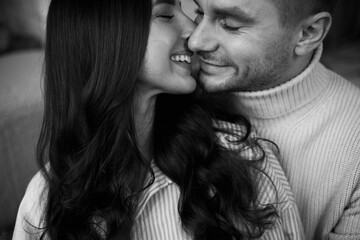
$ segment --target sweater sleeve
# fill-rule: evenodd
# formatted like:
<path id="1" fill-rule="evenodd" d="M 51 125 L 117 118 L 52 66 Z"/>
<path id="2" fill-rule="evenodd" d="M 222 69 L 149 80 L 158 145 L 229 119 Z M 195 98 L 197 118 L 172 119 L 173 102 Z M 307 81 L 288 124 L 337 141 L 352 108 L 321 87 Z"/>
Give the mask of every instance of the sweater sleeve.
<path id="1" fill-rule="evenodd" d="M 18 209 L 17 217 L 13 234 L 13 240 L 26 239 L 26 240 L 39 239 L 42 231 L 41 226 L 41 220 L 43 212 L 43 204 L 42 197 L 44 193 L 45 185 L 45 180 L 40 170 L 32 179 L 28 185 L 27 189 Z"/>
<path id="2" fill-rule="evenodd" d="M 280 240 L 301 240 L 305 239 L 304 232 L 302 226 L 301 221 L 298 210 L 295 204 L 290 204 L 287 208 L 283 209 L 279 214 L 280 215 L 274 225 L 271 229 L 267 230 L 261 238 L 261 240 L 271 240 L 275 239 Z"/>
<path id="3" fill-rule="evenodd" d="M 352 189 L 350 186 L 348 191 L 352 191 L 349 199 L 347 204 L 343 210 L 340 218 L 335 226 L 330 233 L 328 239 L 331 240 L 356 240 L 360 239 L 360 160 L 358 166 L 354 168 L 354 174 L 350 175 L 355 177 L 353 179 L 354 182 L 349 185 L 354 187 Z"/>

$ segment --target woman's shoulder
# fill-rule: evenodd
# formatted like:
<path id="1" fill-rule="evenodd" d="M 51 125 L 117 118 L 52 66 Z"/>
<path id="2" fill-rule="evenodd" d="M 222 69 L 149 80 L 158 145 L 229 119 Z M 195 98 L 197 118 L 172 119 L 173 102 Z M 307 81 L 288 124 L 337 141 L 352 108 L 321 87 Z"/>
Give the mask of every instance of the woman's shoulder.
<path id="1" fill-rule="evenodd" d="M 247 129 L 246 126 L 240 123 L 232 123 L 216 120 L 213 125 L 220 129 L 217 133 L 218 139 L 221 145 L 232 150 L 240 150 L 239 153 L 240 157 L 244 159 L 256 161 L 260 159 L 259 164 L 259 169 L 262 171 L 257 175 L 259 183 L 259 197 L 262 203 L 271 203 L 280 202 L 281 208 L 287 207 L 295 202 L 288 180 L 280 164 L 278 157 L 278 151 L 276 145 L 270 141 L 262 138 L 257 134 L 256 129 Z M 247 139 L 240 141 L 239 140 L 247 135 Z"/>
<path id="2" fill-rule="evenodd" d="M 278 158 L 278 150 L 275 144 L 267 140 L 266 140 L 260 138 L 259 144 L 265 155 L 265 157 L 260 166 L 262 173 L 258 175 L 258 201 L 261 205 L 272 204 L 277 211 L 278 217 L 274 224 L 273 228 L 265 232 L 263 239 L 287 239 L 286 236 L 292 236 L 292 239 L 305 239 L 304 231 L 299 211 L 297 206 L 288 180 Z M 253 137 L 258 138 L 255 133 Z"/>
<path id="3" fill-rule="evenodd" d="M 262 169 L 264 173 L 259 179 L 259 194 L 258 196 L 260 205 L 267 204 L 271 204 L 276 208 L 278 216 L 272 228 L 266 231 L 262 239 L 287 239 L 287 236 L 291 236 L 291 239 L 301 240 L 305 238 L 304 231 L 299 211 L 297 206 L 290 186 L 287 178 L 275 154 L 271 151 L 271 147 L 263 149 L 266 151 L 266 158 L 262 165 Z"/>
<path id="4" fill-rule="evenodd" d="M 258 189 L 258 202 L 260 206 L 269 205 L 274 206 L 279 217 L 274 223 L 274 227 L 267 231 L 261 239 L 286 239 L 286 236 L 292 236 L 292 239 L 304 239 L 304 233 L 298 209 L 295 202 L 288 180 L 278 159 L 278 150 L 275 144 L 258 136 L 255 129 L 248 130 L 245 125 L 218 121 L 214 125 L 220 130 L 217 134 L 220 144 L 229 149 L 239 152 L 239 159 L 244 159 L 255 162 L 257 169 L 254 174 L 254 178 L 257 183 Z M 243 136 L 247 138 L 239 142 Z"/>
<path id="5" fill-rule="evenodd" d="M 218 139 L 218 143 L 222 146 L 228 149 L 237 151 L 240 150 L 239 152 L 242 155 L 246 153 L 249 156 L 245 156 L 245 158 L 252 158 L 251 154 L 255 154 L 256 148 L 252 147 L 255 145 L 252 141 L 255 139 L 255 134 L 254 129 L 248 129 L 244 124 L 228 122 L 220 120 L 213 120 L 213 125 L 216 129 L 216 135 Z"/>
<path id="6" fill-rule="evenodd" d="M 46 180 L 44 176 L 42 171 L 38 171 L 31 180 L 28 185 L 24 196 L 20 204 L 18 212 L 15 226 L 13 239 L 19 239 L 25 236 L 31 235 L 33 236 L 40 232 L 41 232 L 43 212 L 44 212 L 44 207 L 46 203 Z"/>
<path id="7" fill-rule="evenodd" d="M 42 204 L 44 200 L 44 196 L 46 188 L 46 180 L 43 171 L 39 170 L 33 177 L 29 183 L 27 187 L 26 191 L 21 204 L 21 207 L 28 210 L 35 208 L 33 207 L 38 207 Z"/>
<path id="8" fill-rule="evenodd" d="M 284 172 L 276 155 L 271 148 L 268 143 L 265 142 L 260 144 L 265 153 L 265 158 L 261 164 L 260 168 L 262 172 L 258 177 L 259 183 L 259 197 L 260 202 L 265 203 L 274 203 L 280 211 L 284 210 L 295 205 L 295 202 L 292 191 L 287 178 Z"/>

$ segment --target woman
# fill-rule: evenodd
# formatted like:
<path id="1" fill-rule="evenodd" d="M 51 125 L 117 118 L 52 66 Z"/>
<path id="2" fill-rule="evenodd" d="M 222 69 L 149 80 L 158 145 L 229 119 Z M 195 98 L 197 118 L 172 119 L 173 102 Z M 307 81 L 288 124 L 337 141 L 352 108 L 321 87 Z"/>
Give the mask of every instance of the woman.
<path id="1" fill-rule="evenodd" d="M 196 84 L 191 75 L 191 53 L 187 47 L 187 40 L 194 27 L 193 22 L 182 12 L 179 0 L 90 0 L 52 0 L 48 15 L 45 66 L 45 111 L 43 127 L 38 146 L 38 159 L 41 170 L 30 183 L 19 210 L 14 238 L 73 239 L 239 239 L 263 237 L 281 239 L 289 233 L 299 236 L 301 228 L 292 198 L 288 193 L 288 185 L 283 186 L 275 171 L 271 167 L 271 160 L 265 165 L 264 154 L 251 154 L 262 148 L 249 136 L 250 126 L 241 116 L 228 116 L 219 105 L 194 99 L 190 96 L 171 96 L 178 94 L 189 94 L 195 90 Z M 242 123 L 225 128 L 224 122 L 211 120 L 215 118 Z M 277 187 L 278 199 L 274 198 Z"/>

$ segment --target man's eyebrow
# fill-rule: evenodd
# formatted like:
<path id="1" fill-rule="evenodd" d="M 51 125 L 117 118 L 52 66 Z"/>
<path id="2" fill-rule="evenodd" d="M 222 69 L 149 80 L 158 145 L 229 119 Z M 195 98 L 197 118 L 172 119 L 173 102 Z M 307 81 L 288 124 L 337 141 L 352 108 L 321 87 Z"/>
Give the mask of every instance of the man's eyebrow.
<path id="1" fill-rule="evenodd" d="M 167 4 L 176 5 L 175 2 L 175 0 L 156 0 L 153 5 L 153 7 L 160 4 Z"/>
<path id="2" fill-rule="evenodd" d="M 234 18 L 246 24 L 252 24 L 256 23 L 256 22 L 255 18 L 254 18 L 244 11 L 237 7 L 232 7 L 230 8 L 215 8 L 213 11 L 214 14 L 218 16 L 229 16 Z"/>

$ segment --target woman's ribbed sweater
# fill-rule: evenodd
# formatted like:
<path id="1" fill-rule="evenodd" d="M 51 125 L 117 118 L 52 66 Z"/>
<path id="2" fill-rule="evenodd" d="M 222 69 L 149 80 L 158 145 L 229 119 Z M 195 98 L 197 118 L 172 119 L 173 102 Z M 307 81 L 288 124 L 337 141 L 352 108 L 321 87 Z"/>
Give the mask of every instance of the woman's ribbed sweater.
<path id="1" fill-rule="evenodd" d="M 273 141 L 278 145 L 280 152 L 280 161 L 286 173 L 293 191 L 299 209 L 306 233 L 307 239 L 360 239 L 360 97 L 360 89 L 348 82 L 338 75 L 324 67 L 319 61 L 323 47 L 319 47 L 314 55 L 313 59 L 307 68 L 295 78 L 277 87 L 268 90 L 255 92 L 236 92 L 238 110 L 247 115 L 252 123 L 258 130 L 260 135 Z"/>

